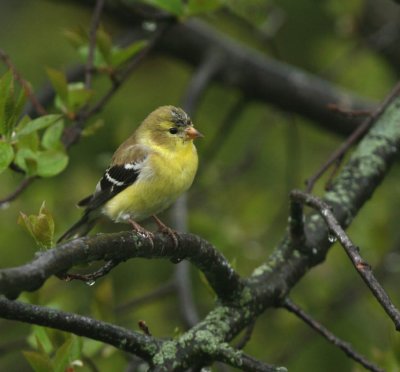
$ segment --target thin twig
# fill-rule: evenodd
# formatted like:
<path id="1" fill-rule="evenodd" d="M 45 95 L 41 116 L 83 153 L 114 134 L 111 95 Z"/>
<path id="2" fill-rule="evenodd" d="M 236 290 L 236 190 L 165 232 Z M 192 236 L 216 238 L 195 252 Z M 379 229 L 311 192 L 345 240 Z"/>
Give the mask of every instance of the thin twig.
<path id="1" fill-rule="evenodd" d="M 202 271 L 221 301 L 228 303 L 239 301 L 238 295 L 243 289 L 244 283 L 240 276 L 234 271 L 222 254 L 209 243 L 195 235 L 177 233 L 178 243 L 177 247 L 171 239 L 166 238 L 163 233 L 156 233 L 152 240 L 132 232 L 122 232 L 111 234 L 100 234 L 90 237 L 80 238 L 61 243 L 56 247 L 43 252 L 29 263 L 18 267 L 0 270 L 0 293 L 10 298 L 15 298 L 24 290 L 32 291 L 38 289 L 51 276 L 66 272 L 74 265 L 96 261 L 105 260 L 117 262 L 121 262 L 133 257 L 154 258 L 164 258 L 180 261 L 184 259 L 189 260 Z M 110 246 L 114 247 L 111 251 Z"/>
<path id="2" fill-rule="evenodd" d="M 328 191 L 332 188 L 332 183 L 334 178 L 338 172 L 339 170 L 345 154 L 342 154 L 337 158 L 333 165 L 334 165 L 332 170 L 326 182 L 325 186 L 325 190 Z"/>
<path id="3" fill-rule="evenodd" d="M 86 274 L 70 273 L 62 274 L 58 275 L 59 278 L 65 281 L 79 280 L 85 282 L 89 285 L 94 285 L 96 280 L 106 275 L 107 274 L 115 267 L 121 262 L 116 260 L 115 260 L 111 260 L 94 272 Z"/>
<path id="4" fill-rule="evenodd" d="M 396 84 L 396 85 L 385 99 L 381 104 L 361 125 L 357 127 L 351 135 L 345 140 L 339 148 L 335 150 L 324 164 L 320 168 L 316 173 L 306 180 L 306 192 L 310 193 L 312 190 L 315 184 L 331 165 L 340 159 L 342 159 L 344 155 L 349 149 L 352 145 L 356 143 L 367 131 L 372 124 L 376 121 L 381 114 L 392 101 L 399 95 L 400 91 L 400 82 Z"/>
<path id="5" fill-rule="evenodd" d="M 162 285 L 151 292 L 147 293 L 142 296 L 135 298 L 129 301 L 116 306 L 115 311 L 116 313 L 120 314 L 130 310 L 138 306 L 154 301 L 158 300 L 164 297 L 173 293 L 175 289 L 175 284 L 173 280 L 171 280 Z"/>
<path id="6" fill-rule="evenodd" d="M 27 82 L 18 71 L 8 55 L 4 50 L 0 49 L 0 58 L 4 63 L 12 72 L 15 78 L 19 83 L 24 91 L 25 95 L 29 98 L 33 107 L 39 115 L 46 115 L 47 111 L 45 109 L 37 99 L 32 90 L 30 86 Z M 18 197 L 37 177 L 33 176 L 24 178 L 18 187 L 6 197 L 0 199 L 0 207 L 3 207 Z M 21 169 L 13 162 L 10 167 L 10 168 L 19 173 L 21 173 Z"/>
<path id="7" fill-rule="evenodd" d="M 251 322 L 247 328 L 246 328 L 242 338 L 239 340 L 235 346 L 238 349 L 243 349 L 250 340 L 256 323 L 255 319 L 252 323 Z"/>
<path id="8" fill-rule="evenodd" d="M 89 33 L 89 48 L 88 55 L 85 72 L 85 85 L 86 89 L 90 89 L 91 85 L 92 77 L 93 73 L 94 59 L 96 47 L 96 34 L 100 21 L 100 17 L 105 1 L 106 0 L 97 0 L 94 11 L 92 16 L 91 25 Z"/>
<path id="9" fill-rule="evenodd" d="M 106 104 L 119 88 L 122 84 L 128 78 L 132 72 L 137 66 L 148 54 L 153 48 L 157 42 L 166 30 L 172 23 L 165 23 L 162 28 L 161 26 L 151 40 L 149 42 L 146 47 L 141 50 L 132 60 L 127 66 L 124 71 L 117 76 L 114 76 L 113 83 L 111 87 L 92 107 L 85 111 L 78 114 L 78 126 L 82 127 L 84 121 L 90 117 L 100 112 Z"/>
<path id="10" fill-rule="evenodd" d="M 370 115 L 374 113 L 370 110 L 350 110 L 344 109 L 339 106 L 336 104 L 330 104 L 326 107 L 331 111 L 336 112 L 344 116 L 352 118 L 357 117 L 367 117 L 372 116 Z"/>
<path id="11" fill-rule="evenodd" d="M 327 204 L 321 200 L 311 195 L 298 190 L 291 191 L 291 198 L 297 202 L 301 202 L 317 211 L 325 221 L 330 230 L 330 234 L 334 235 L 342 245 L 357 271 L 369 288 L 382 307 L 395 324 L 396 330 L 400 331 L 400 313 L 399 311 L 392 302 L 389 296 L 375 277 L 370 266 L 361 256 L 359 252 L 359 248 L 355 246 L 338 222 Z"/>
<path id="12" fill-rule="evenodd" d="M 82 355 L 81 357 L 83 362 L 84 362 L 85 366 L 91 370 L 93 372 L 100 372 L 99 368 L 96 365 L 92 359 L 92 358 Z"/>
<path id="13" fill-rule="evenodd" d="M 44 326 L 65 331 L 100 341 L 114 346 L 122 350 L 133 353 L 149 361 L 153 357 L 155 350 L 158 350 L 158 346 L 161 342 L 153 337 L 108 323 L 96 320 L 92 318 L 47 307 L 9 300 L 0 296 L 0 317 L 6 319 Z"/>
<path id="14" fill-rule="evenodd" d="M 218 52 L 211 52 L 197 69 L 191 78 L 188 84 L 182 99 L 182 108 L 192 116 L 201 99 L 215 74 L 221 66 L 221 60 Z M 174 278 L 179 301 L 181 305 L 180 308 L 182 319 L 186 327 L 192 327 L 199 322 L 200 318 L 193 295 L 192 281 L 190 275 L 190 263 L 185 261 L 180 263 L 176 266 Z M 187 194 L 180 197 L 175 204 L 171 212 L 171 218 L 173 222 L 173 226 L 179 231 L 184 232 L 188 231 L 187 222 Z"/>
<path id="15" fill-rule="evenodd" d="M 244 97 L 240 97 L 234 104 L 230 109 L 228 113 L 225 117 L 222 123 L 219 127 L 217 132 L 214 136 L 208 143 L 207 148 L 204 154 L 205 155 L 202 163 L 206 164 L 210 163 L 211 160 L 215 159 L 218 153 L 222 147 L 222 143 L 226 141 L 233 132 L 233 128 L 240 118 L 241 114 L 248 104 L 248 100 Z M 200 168 L 200 172 L 202 172 L 204 168 Z"/>
<path id="16" fill-rule="evenodd" d="M 53 102 L 56 95 L 54 88 L 51 83 L 48 81 L 42 85 L 40 89 L 36 92 L 36 96 L 39 102 L 45 107 L 50 106 Z M 75 82 L 80 82 L 84 79 L 85 73 L 85 65 L 79 64 L 69 68 L 66 72 L 66 78 L 68 83 Z M 27 115 L 33 119 L 39 116 L 37 112 L 31 103 L 28 103 L 25 107 L 23 111 L 22 115 Z"/>
<path id="17" fill-rule="evenodd" d="M 211 84 L 212 80 L 215 75 L 223 65 L 224 61 L 220 54 L 219 54 L 217 50 L 212 50 L 205 58 L 203 62 L 199 65 L 194 74 L 192 75 L 182 99 L 182 108 L 192 116 L 196 107 L 198 107 L 200 100 L 208 86 Z"/>
<path id="18" fill-rule="evenodd" d="M 9 203 L 14 200 L 37 178 L 36 176 L 32 176 L 30 177 L 24 178 L 17 188 L 11 193 L 7 196 L 2 199 L 0 199 L 0 208 L 5 206 Z"/>
<path id="19" fill-rule="evenodd" d="M 134 58 L 121 75 L 118 80 L 113 81 L 113 85 L 105 95 L 96 103 L 90 108 L 83 112 L 77 115 L 77 125 L 66 128 L 67 132 L 63 136 L 63 143 L 66 148 L 77 142 L 80 137 L 84 122 L 92 116 L 99 112 L 115 93 L 132 72 L 137 65 L 150 51 L 166 29 L 170 22 L 165 27 L 161 27 L 157 34 L 153 38 L 145 49 Z M 16 199 L 33 181 L 40 177 L 33 176 L 23 180 L 16 190 L 15 190 L 7 196 L 0 200 L 0 207 Z M 41 110 L 41 105 L 31 91 L 28 84 L 21 78 L 20 83 L 25 84 L 24 87 L 36 111 L 42 115 L 46 114 L 45 109 Z M 0 56 L 4 61 L 4 56 L 8 58 L 6 54 L 0 50 Z M 16 69 L 12 70 L 16 74 Z"/>
<path id="20" fill-rule="evenodd" d="M 352 359 L 359 363 L 364 367 L 369 370 L 375 372 L 380 372 L 385 371 L 369 361 L 362 355 L 355 351 L 352 346 L 348 343 L 342 340 L 336 336 L 326 328 L 315 320 L 289 299 L 287 298 L 283 301 L 282 307 L 294 314 L 331 343 L 339 348 L 348 356 Z"/>
<path id="21" fill-rule="evenodd" d="M 4 63 L 12 72 L 15 78 L 19 83 L 24 90 L 25 93 L 31 102 L 36 111 L 41 115 L 46 115 L 47 112 L 35 96 L 32 90 L 27 81 L 23 79 L 21 74 L 20 74 L 15 66 L 12 62 L 10 58 L 4 50 L 0 49 L 0 58 Z"/>
<path id="22" fill-rule="evenodd" d="M 217 361 L 223 362 L 231 366 L 239 368 L 243 371 L 256 372 L 287 372 L 287 369 L 284 367 L 271 365 L 260 361 L 242 352 L 237 353 L 239 352 L 232 348 L 221 348 L 214 357 Z"/>

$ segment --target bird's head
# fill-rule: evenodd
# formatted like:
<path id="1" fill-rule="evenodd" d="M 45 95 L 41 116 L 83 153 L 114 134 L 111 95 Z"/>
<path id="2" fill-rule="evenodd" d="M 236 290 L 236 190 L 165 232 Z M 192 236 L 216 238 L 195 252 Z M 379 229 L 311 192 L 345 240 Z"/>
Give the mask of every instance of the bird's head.
<path id="1" fill-rule="evenodd" d="M 200 132 L 195 129 L 189 116 L 182 109 L 172 106 L 162 106 L 150 113 L 141 126 L 140 131 L 146 134 L 146 137 L 150 138 L 156 144 L 170 147 L 174 147 L 177 145 L 190 143 L 195 139 L 203 136 Z"/>

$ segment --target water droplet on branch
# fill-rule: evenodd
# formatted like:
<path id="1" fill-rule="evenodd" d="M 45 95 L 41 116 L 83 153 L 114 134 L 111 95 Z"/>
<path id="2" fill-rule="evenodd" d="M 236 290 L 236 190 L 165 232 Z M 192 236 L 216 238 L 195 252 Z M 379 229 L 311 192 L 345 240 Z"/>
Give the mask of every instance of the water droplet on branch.
<path id="1" fill-rule="evenodd" d="M 330 243 L 333 243 L 337 241 L 337 239 L 336 235 L 332 234 L 334 233 L 329 233 L 328 235 L 328 239 Z"/>

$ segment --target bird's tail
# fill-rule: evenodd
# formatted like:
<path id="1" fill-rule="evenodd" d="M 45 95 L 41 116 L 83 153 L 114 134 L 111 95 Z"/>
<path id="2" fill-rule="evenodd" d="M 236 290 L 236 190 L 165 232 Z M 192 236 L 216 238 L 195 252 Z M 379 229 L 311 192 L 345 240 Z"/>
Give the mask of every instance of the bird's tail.
<path id="1" fill-rule="evenodd" d="M 57 243 L 70 239 L 75 238 L 81 237 L 87 235 L 92 228 L 93 228 L 96 223 L 98 219 L 98 217 L 91 216 L 91 215 L 92 214 L 87 212 L 83 214 L 82 218 L 68 229 L 57 241 Z"/>

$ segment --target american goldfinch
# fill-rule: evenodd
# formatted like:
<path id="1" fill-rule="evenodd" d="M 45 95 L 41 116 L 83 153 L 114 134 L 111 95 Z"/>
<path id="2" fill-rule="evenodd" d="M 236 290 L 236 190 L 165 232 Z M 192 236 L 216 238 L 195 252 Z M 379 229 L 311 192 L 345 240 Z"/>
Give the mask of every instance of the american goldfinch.
<path id="1" fill-rule="evenodd" d="M 153 111 L 127 140 L 121 144 L 112 157 L 111 163 L 98 183 L 93 194 L 80 201 L 77 205 L 85 208 L 82 218 L 60 237 L 59 241 L 86 235 L 93 227 L 100 216 L 104 215 L 116 222 L 130 223 L 134 229 L 152 237 L 137 222 L 153 216 L 160 227 L 164 228 L 171 232 L 155 215 L 168 207 L 183 193 L 191 186 L 197 170 L 198 158 L 193 140 L 203 135 L 195 129 L 189 117 L 182 109 L 172 106 L 162 106 Z"/>

